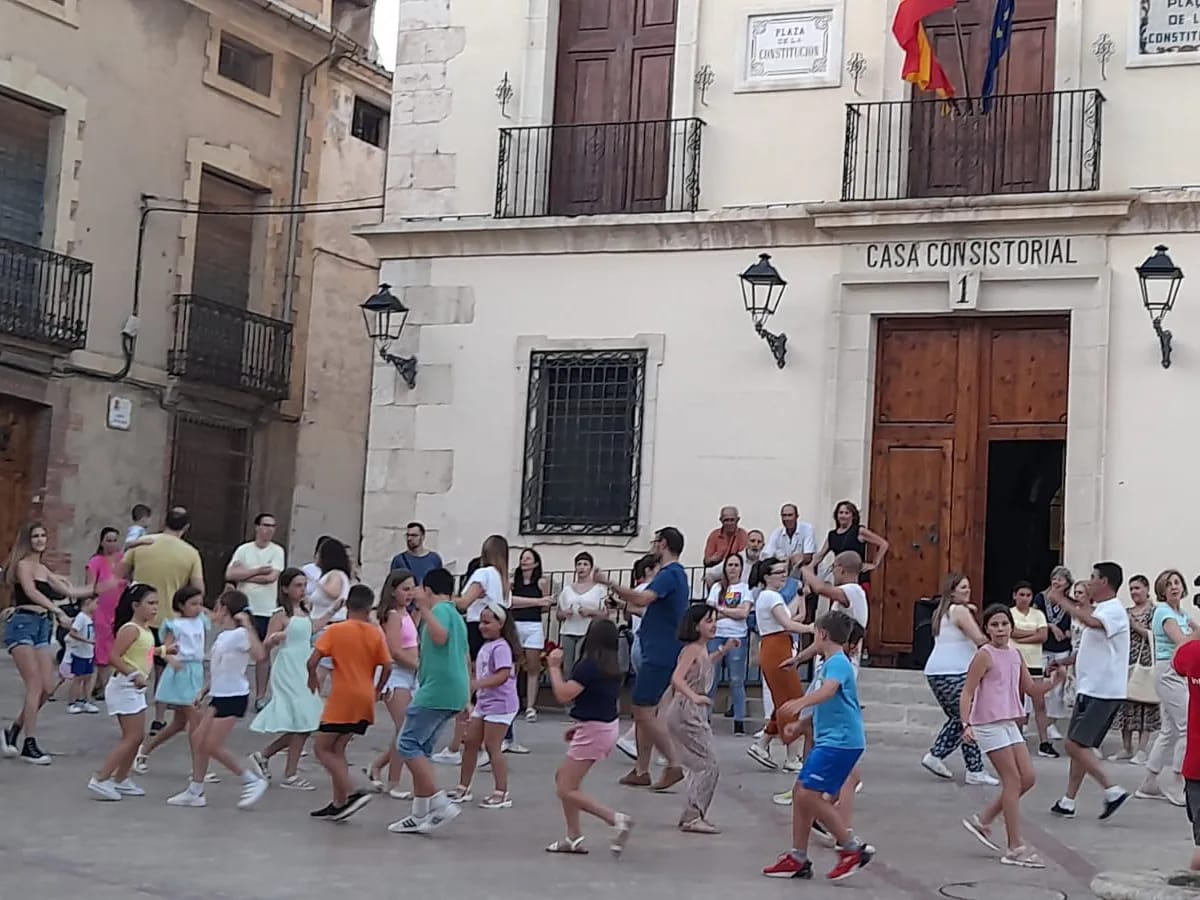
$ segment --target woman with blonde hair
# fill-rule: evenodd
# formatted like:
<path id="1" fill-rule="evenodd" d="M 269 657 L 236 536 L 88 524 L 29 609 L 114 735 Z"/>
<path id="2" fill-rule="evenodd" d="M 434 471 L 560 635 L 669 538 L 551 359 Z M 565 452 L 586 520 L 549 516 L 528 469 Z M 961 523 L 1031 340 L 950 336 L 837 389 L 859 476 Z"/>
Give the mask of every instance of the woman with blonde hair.
<path id="1" fill-rule="evenodd" d="M 931 622 L 935 645 L 923 670 L 931 690 L 947 718 L 932 746 L 922 759 L 921 766 L 939 778 L 952 779 L 953 774 L 943 761 L 960 747 L 967 767 L 966 784 L 995 785 L 999 782 L 984 770 L 982 755 L 976 744 L 962 741 L 964 726 L 961 716 L 961 700 L 969 669 L 977 651 L 987 640 L 974 617 L 969 579 L 961 573 L 950 573 L 946 578 Z"/>

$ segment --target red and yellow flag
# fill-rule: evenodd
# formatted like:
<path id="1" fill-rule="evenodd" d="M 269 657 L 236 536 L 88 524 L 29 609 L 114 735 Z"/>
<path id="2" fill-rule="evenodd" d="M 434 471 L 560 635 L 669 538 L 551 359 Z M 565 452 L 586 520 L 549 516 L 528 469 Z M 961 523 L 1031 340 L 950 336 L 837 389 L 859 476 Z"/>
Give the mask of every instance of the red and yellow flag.
<path id="1" fill-rule="evenodd" d="M 906 55 L 901 77 L 922 89 L 935 92 L 941 99 L 954 96 L 953 86 L 935 57 L 921 20 L 932 14 L 954 6 L 957 0 L 900 0 L 892 27 L 893 33 Z"/>

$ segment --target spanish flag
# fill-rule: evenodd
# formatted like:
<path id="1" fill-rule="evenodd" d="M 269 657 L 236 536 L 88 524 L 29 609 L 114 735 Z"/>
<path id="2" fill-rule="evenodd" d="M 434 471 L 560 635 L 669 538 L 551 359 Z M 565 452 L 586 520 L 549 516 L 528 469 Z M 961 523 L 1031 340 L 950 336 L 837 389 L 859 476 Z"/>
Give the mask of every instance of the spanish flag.
<path id="1" fill-rule="evenodd" d="M 922 23 L 923 19 L 938 11 L 954 7 L 956 0 L 900 0 L 892 27 L 893 33 L 905 53 L 905 61 L 901 76 L 923 90 L 935 92 L 942 99 L 954 96 L 953 86 L 933 54 L 932 48 Z"/>

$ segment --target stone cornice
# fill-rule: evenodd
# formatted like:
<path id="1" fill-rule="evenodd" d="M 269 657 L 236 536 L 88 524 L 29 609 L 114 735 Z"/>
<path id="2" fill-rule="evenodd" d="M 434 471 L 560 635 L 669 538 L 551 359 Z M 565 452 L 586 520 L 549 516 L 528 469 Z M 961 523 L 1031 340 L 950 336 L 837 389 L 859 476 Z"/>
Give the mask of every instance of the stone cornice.
<path id="1" fill-rule="evenodd" d="M 737 207 L 702 212 L 498 219 L 485 215 L 388 221 L 355 229 L 380 259 L 757 249 L 787 246 L 839 245 L 855 241 L 910 238 L 938 234 L 1133 234 L 1200 230 L 1200 191 L 1173 191 L 1020 195 L 869 202 L 835 202 Z"/>

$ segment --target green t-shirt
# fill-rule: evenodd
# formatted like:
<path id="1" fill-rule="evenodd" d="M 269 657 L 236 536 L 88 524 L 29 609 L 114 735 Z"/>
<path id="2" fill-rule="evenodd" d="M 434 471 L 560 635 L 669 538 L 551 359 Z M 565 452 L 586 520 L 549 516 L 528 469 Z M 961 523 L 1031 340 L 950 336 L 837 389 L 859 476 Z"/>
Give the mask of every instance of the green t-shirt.
<path id="1" fill-rule="evenodd" d="M 467 665 L 468 641 L 465 621 L 451 602 L 438 602 L 429 613 L 448 631 L 447 643 L 438 646 L 423 625 L 420 630 L 418 688 L 412 700 L 414 706 L 427 709 L 460 711 L 466 707 L 469 697 L 469 679 Z"/>

